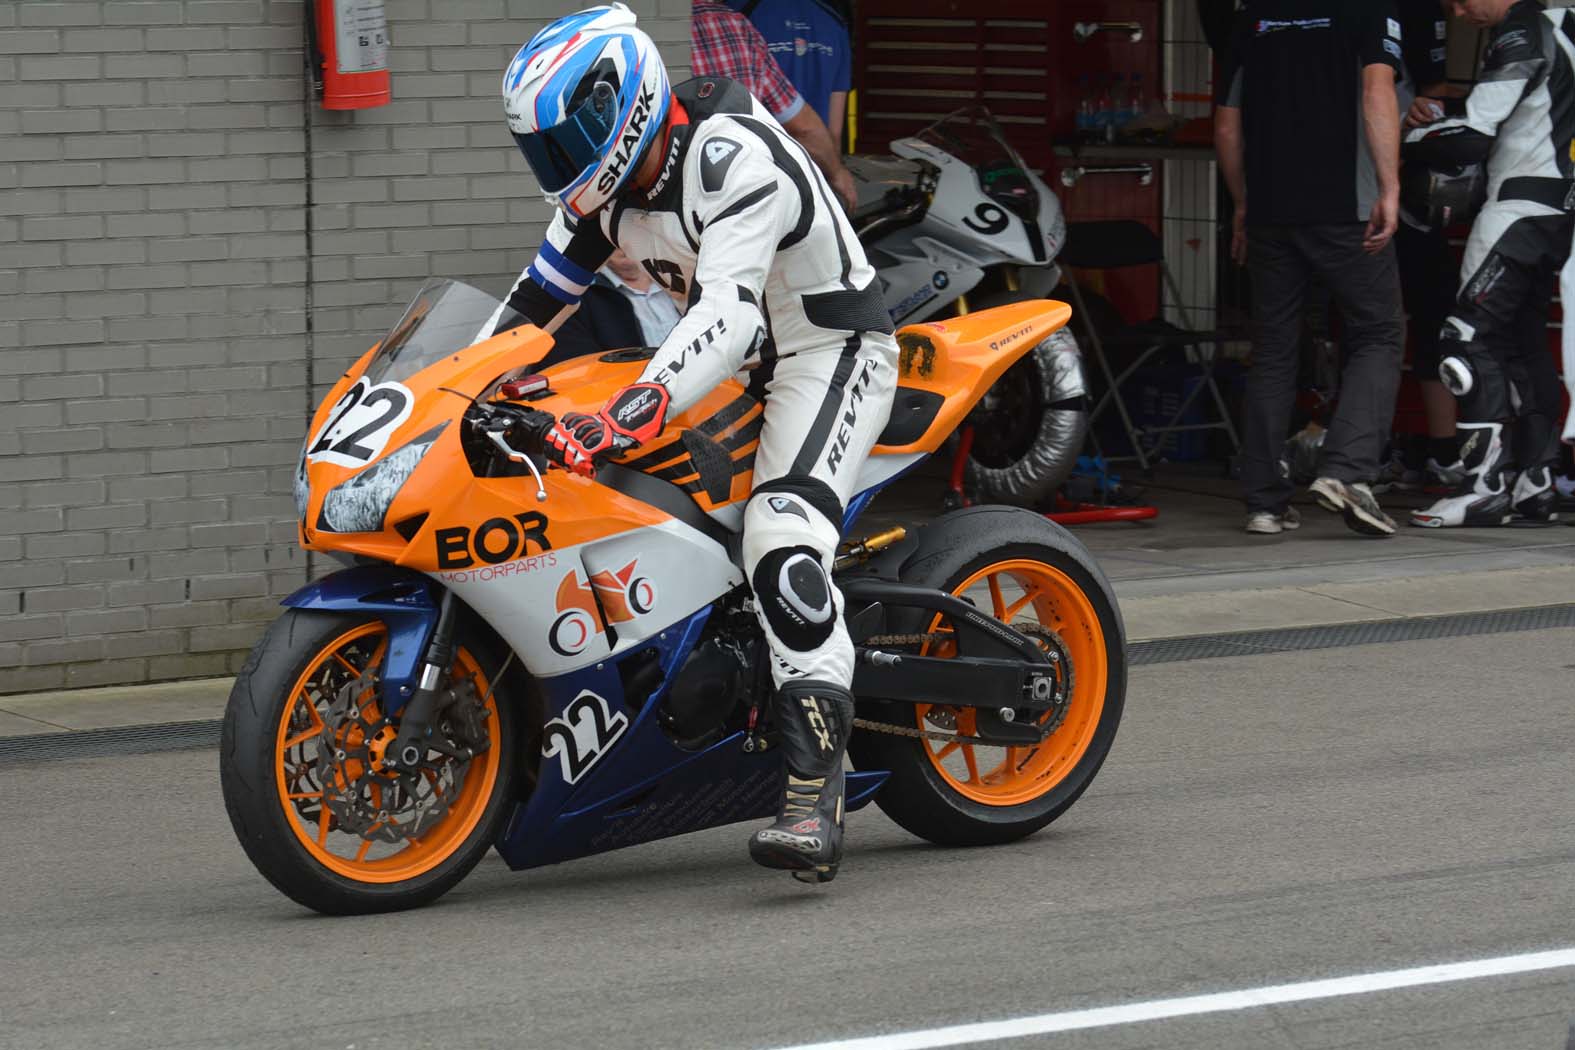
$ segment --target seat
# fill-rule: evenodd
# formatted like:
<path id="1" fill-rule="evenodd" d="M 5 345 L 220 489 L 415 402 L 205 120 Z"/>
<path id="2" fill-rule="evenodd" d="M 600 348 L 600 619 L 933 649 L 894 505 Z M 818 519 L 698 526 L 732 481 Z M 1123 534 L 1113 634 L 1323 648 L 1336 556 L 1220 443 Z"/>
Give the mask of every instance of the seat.
<path id="1" fill-rule="evenodd" d="M 1064 266 L 1093 270 L 1111 270 L 1153 264 L 1159 266 L 1164 290 L 1188 327 L 1182 329 L 1160 317 L 1102 332 L 1092 322 L 1083 325 L 1091 346 L 1086 349 L 1096 358 L 1107 385 L 1090 414 L 1090 431 L 1097 452 L 1103 453 L 1094 428 L 1102 414 L 1115 408 L 1133 451 L 1132 455 L 1109 457 L 1105 459 L 1136 459 L 1143 470 L 1149 470 L 1168 434 L 1223 429 L 1236 453 L 1241 445 L 1215 377 L 1223 333 L 1193 329 L 1174 277 L 1166 263 L 1162 242 L 1145 224 L 1131 220 L 1069 222 L 1066 242 L 1058 261 Z M 1184 362 L 1198 365 L 1200 381 L 1180 402 L 1169 418 L 1160 425 L 1136 425 L 1122 393 L 1123 385 L 1148 362 L 1161 355 L 1179 351 Z M 1181 423 L 1203 392 L 1208 392 L 1219 415 L 1213 422 Z M 1068 280 L 1074 309 L 1087 320 L 1092 318 L 1080 287 Z M 1111 365 L 1111 353 L 1122 349 L 1136 353 L 1118 373 Z"/>

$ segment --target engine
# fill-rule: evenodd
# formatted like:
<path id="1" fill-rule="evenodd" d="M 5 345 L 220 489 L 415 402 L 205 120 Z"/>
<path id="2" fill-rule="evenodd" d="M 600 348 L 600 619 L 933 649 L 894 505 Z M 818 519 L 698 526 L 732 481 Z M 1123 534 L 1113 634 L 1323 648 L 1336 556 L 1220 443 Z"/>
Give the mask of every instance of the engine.
<path id="1" fill-rule="evenodd" d="M 661 722 L 676 745 L 685 750 L 700 750 L 724 736 L 735 715 L 742 716 L 749 694 L 750 655 L 737 639 L 727 634 L 718 634 L 706 639 L 691 652 L 661 704 Z"/>

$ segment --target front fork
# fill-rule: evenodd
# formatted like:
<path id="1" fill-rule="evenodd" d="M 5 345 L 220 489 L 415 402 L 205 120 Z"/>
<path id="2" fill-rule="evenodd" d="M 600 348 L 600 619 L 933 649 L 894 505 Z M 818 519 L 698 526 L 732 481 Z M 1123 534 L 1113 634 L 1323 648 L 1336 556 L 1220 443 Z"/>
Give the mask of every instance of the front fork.
<path id="1" fill-rule="evenodd" d="M 446 673 L 453 659 L 453 638 L 456 609 L 454 592 L 445 589 L 440 600 L 436 623 L 424 651 L 415 690 L 403 707 L 398 734 L 389 752 L 393 756 L 389 764 L 400 770 L 414 771 L 424 758 Z"/>

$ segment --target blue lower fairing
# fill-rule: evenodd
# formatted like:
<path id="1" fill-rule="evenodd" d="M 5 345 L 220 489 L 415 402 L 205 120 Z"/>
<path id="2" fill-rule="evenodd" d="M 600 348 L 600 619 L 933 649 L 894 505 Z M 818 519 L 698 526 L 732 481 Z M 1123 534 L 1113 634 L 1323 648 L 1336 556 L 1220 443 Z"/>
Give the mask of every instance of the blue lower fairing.
<path id="1" fill-rule="evenodd" d="M 522 757 L 539 763 L 534 791 L 515 810 L 496 848 L 515 870 L 539 866 L 773 814 L 781 787 L 781 759 L 778 751 L 746 752 L 739 732 L 697 752 L 681 750 L 669 738 L 659 722 L 661 701 L 701 635 L 710 611 L 709 606 L 648 640 L 652 645 L 595 666 L 539 681 L 546 718 L 542 752 Z M 659 685 L 636 710 L 625 699 L 620 663 L 652 647 L 657 651 L 662 677 Z M 865 806 L 889 774 L 881 771 L 848 775 L 847 810 Z M 587 766 L 571 760 L 569 749 L 593 753 Z"/>

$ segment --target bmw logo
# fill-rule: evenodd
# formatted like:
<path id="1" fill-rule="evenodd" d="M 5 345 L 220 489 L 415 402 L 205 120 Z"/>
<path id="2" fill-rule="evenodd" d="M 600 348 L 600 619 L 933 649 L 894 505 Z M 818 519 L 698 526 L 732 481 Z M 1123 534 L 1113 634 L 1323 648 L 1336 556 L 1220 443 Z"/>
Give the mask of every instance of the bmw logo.
<path id="1" fill-rule="evenodd" d="M 949 283 L 949 278 L 946 272 L 942 271 L 936 271 L 932 278 L 933 287 L 939 290 L 946 288 Z"/>

